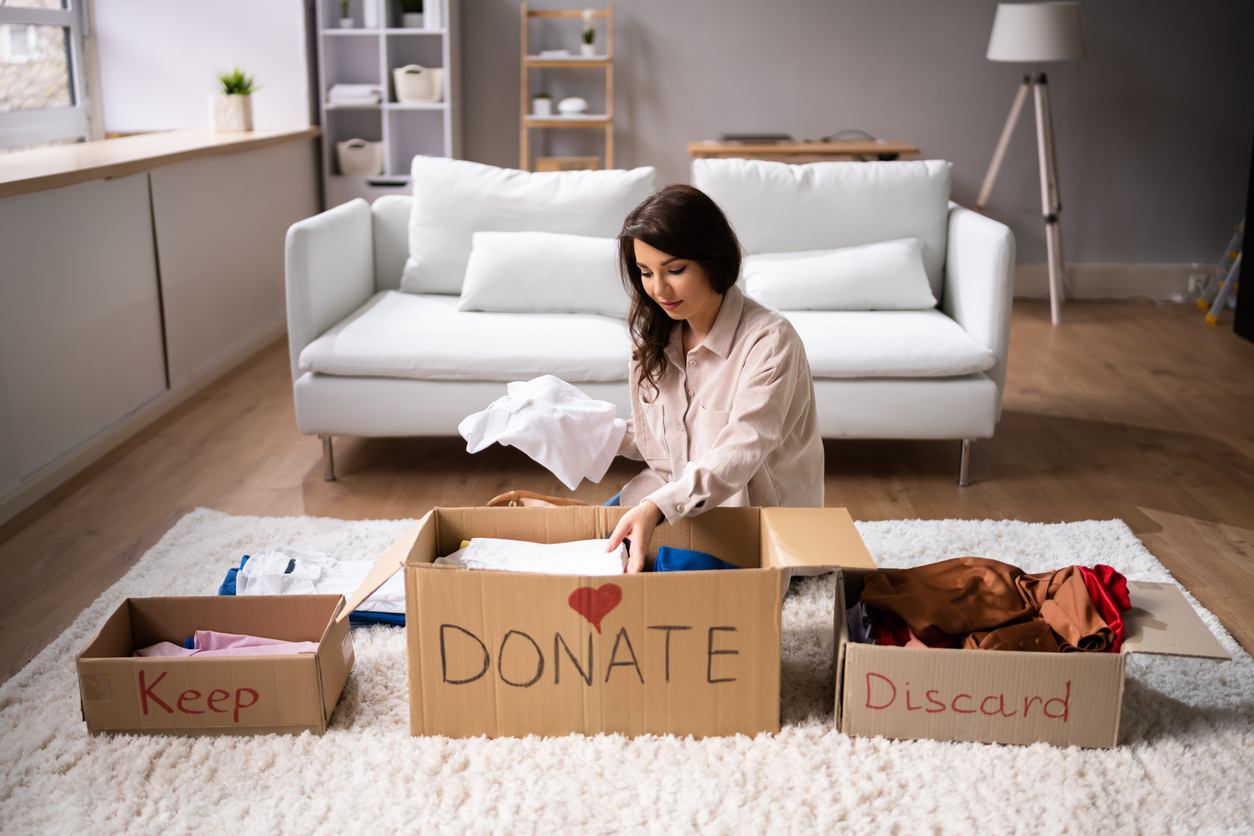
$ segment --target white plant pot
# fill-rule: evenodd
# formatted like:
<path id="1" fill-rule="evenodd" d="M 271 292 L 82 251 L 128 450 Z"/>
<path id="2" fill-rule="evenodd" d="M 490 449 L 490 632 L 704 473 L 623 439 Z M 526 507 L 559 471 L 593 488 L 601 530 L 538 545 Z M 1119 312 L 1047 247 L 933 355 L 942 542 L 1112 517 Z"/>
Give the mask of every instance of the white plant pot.
<path id="1" fill-rule="evenodd" d="M 253 119 L 251 95 L 239 95 L 214 94 L 209 99 L 211 127 L 214 131 L 253 131 Z"/>
<path id="2" fill-rule="evenodd" d="M 336 142 L 336 149 L 339 171 L 342 176 L 375 176 L 383 173 L 383 161 L 382 142 L 371 142 L 358 139 Z"/>
<path id="3" fill-rule="evenodd" d="M 393 69 L 396 98 L 399 103 L 435 103 L 443 100 L 444 78 L 442 68 L 425 68 L 415 64 Z"/>
<path id="4" fill-rule="evenodd" d="M 534 98 L 532 102 L 533 116 L 538 117 L 552 117 L 552 98 Z"/>
<path id="5" fill-rule="evenodd" d="M 345 18 L 341 18 L 339 22 L 339 27 L 342 29 L 349 29 L 354 28 L 354 21 L 350 16 Z"/>
<path id="6" fill-rule="evenodd" d="M 593 57 L 597 57 L 596 48 L 595 44 L 589 44 L 585 43 L 580 45 L 580 52 L 582 57 L 592 58 Z"/>
<path id="7" fill-rule="evenodd" d="M 420 29 L 424 27 L 424 13 L 402 13 L 402 28 L 413 28 Z"/>

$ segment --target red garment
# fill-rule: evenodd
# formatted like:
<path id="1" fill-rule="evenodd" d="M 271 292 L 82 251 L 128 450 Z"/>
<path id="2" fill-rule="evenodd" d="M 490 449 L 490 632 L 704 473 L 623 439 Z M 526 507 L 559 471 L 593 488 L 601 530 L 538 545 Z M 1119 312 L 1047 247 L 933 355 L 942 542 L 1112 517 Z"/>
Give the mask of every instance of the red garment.
<path id="1" fill-rule="evenodd" d="M 1130 599 L 1127 592 L 1127 583 L 1125 578 L 1110 566 L 1098 564 L 1093 567 L 1078 567 L 1091 598 L 1101 617 L 1105 620 L 1112 630 L 1113 638 L 1109 652 L 1118 652 L 1123 644 L 1124 628 L 1121 613 L 1131 607 Z"/>

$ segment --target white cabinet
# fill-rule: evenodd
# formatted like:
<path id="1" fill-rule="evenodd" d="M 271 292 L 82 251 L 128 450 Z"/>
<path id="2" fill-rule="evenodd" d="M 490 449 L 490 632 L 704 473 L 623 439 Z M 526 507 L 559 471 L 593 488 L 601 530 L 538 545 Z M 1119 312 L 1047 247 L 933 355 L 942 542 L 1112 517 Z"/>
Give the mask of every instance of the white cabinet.
<path id="1" fill-rule="evenodd" d="M 323 138 L 323 168 L 326 209 L 360 196 L 371 201 L 384 194 L 410 194 L 410 163 L 418 154 L 458 158 L 461 154 L 460 91 L 458 44 L 459 0 L 426 0 L 426 7 L 438 6 L 440 28 L 420 29 L 401 27 L 401 10 L 395 0 L 350 0 L 349 12 L 354 28 L 340 28 L 341 8 L 340 0 L 318 0 L 318 75 Z M 392 70 L 414 64 L 427 68 L 442 68 L 443 101 L 411 104 L 398 102 Z M 347 176 L 340 174 L 335 143 L 354 139 L 383 143 L 383 172 L 369 176 Z M 383 101 L 378 104 L 328 104 L 328 91 L 336 84 L 374 84 L 382 87 Z M 367 3 L 377 4 L 380 27 L 363 28 Z"/>
<path id="2" fill-rule="evenodd" d="M 64 453 L 166 391 L 163 343 L 147 173 L 122 178 L 96 181 L 0 199 L 0 274 L 0 407 L 0 497 Z"/>

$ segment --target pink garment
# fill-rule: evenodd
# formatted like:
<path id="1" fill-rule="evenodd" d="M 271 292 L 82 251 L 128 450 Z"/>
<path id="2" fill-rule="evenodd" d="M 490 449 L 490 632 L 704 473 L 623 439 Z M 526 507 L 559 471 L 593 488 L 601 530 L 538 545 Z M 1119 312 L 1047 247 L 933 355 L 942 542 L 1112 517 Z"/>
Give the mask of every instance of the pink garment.
<path id="1" fill-rule="evenodd" d="M 194 649 L 189 649 L 170 642 L 162 642 L 133 652 L 135 657 L 197 657 L 276 655 L 290 655 L 316 652 L 319 645 L 315 642 L 287 642 L 266 638 L 209 631 L 196 631 L 194 638 Z"/>

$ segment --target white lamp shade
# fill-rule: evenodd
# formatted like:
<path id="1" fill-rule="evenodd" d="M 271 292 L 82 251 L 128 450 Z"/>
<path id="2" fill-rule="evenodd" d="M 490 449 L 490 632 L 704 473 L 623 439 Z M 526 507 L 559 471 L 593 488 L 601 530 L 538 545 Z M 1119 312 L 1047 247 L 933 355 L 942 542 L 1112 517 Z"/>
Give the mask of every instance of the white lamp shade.
<path id="1" fill-rule="evenodd" d="M 993 61 L 1016 62 L 1043 62 L 1072 60 L 1086 57 L 1079 5 L 1074 1 L 1024 4 L 998 4 L 986 58 Z"/>

